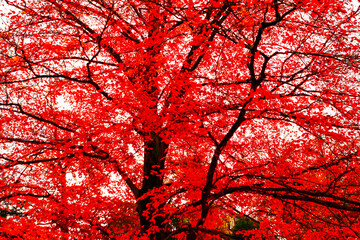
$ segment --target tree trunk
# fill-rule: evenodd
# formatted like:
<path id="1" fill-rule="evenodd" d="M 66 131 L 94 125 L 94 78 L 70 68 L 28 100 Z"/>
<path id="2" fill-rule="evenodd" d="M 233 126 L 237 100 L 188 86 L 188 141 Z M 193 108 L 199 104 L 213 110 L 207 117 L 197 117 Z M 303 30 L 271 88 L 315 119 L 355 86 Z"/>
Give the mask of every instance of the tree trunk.
<path id="1" fill-rule="evenodd" d="M 139 192 L 139 199 L 137 203 L 137 210 L 140 217 L 141 235 L 149 234 L 148 236 L 150 240 L 155 240 L 165 239 L 165 227 L 164 223 L 165 217 L 157 214 L 162 212 L 160 209 L 166 204 L 160 199 L 158 199 L 156 195 L 152 194 L 150 190 L 159 189 L 163 186 L 163 173 L 167 148 L 168 148 L 168 144 L 164 143 L 161 138 L 155 132 L 151 132 L 151 136 L 150 139 L 145 141 L 144 164 L 144 168 L 143 185 Z M 151 231 L 151 233 L 148 232 L 151 227 L 154 227 L 155 232 Z"/>

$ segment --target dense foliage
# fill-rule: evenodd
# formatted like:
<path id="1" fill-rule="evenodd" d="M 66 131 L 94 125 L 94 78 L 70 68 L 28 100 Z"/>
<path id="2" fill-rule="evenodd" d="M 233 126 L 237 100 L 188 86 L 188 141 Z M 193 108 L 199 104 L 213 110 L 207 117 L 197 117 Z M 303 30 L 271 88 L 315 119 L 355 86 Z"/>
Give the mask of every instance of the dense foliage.
<path id="1" fill-rule="evenodd" d="M 7 239 L 237 239 L 360 239 L 360 144 L 359 13 L 355 1 L 337 0 L 193 0 L 4 0 L 1 8 L 0 47 L 0 239 Z"/>

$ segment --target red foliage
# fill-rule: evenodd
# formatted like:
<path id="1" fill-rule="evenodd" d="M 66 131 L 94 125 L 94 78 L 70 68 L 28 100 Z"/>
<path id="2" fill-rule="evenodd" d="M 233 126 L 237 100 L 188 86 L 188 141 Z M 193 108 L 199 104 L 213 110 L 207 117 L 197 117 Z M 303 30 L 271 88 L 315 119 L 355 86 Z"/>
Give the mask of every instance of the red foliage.
<path id="1" fill-rule="evenodd" d="M 245 0 L 214 1 L 68 0 L 5 0 L 1 10 L 0 53 L 0 211 L 0 237 L 26 239 L 197 239 L 241 238 L 232 231 L 230 221 L 236 216 L 246 216 L 258 223 L 259 229 L 240 231 L 242 235 L 258 239 L 319 239 L 360 238 L 359 127 L 360 122 L 359 95 L 359 11 L 351 1 Z"/>

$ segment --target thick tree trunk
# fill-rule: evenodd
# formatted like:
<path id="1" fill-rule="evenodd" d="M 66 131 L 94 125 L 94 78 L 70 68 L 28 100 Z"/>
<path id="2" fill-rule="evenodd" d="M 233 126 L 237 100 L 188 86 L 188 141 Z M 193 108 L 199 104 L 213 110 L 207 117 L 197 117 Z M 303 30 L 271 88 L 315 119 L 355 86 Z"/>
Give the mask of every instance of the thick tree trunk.
<path id="1" fill-rule="evenodd" d="M 139 199 L 137 205 L 137 210 L 140 217 L 141 233 L 143 235 L 149 234 L 149 239 L 156 240 L 165 239 L 164 224 L 165 216 L 159 215 L 164 204 L 161 199 L 157 199 L 157 196 L 150 193 L 153 189 L 160 189 L 163 185 L 163 173 L 167 148 L 168 148 L 168 144 L 164 143 L 160 137 L 156 133 L 152 132 L 151 133 L 150 139 L 145 141 L 144 168 L 143 185 L 139 192 Z M 151 227 L 154 227 L 155 232 L 150 233 L 148 232 Z"/>

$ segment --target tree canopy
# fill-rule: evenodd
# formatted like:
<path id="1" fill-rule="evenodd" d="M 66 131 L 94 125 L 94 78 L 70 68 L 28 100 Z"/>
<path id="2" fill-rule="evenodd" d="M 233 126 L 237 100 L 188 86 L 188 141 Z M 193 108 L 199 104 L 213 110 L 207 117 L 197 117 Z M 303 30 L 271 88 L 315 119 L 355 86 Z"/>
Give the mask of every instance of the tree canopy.
<path id="1" fill-rule="evenodd" d="M 339 0 L 159 0 L 4 0 L 1 7 L 0 50 L 0 238 L 37 239 L 200 239 L 360 239 L 360 148 L 359 9 L 355 1 Z M 229 225 L 230 219 L 237 219 L 235 228 Z"/>

